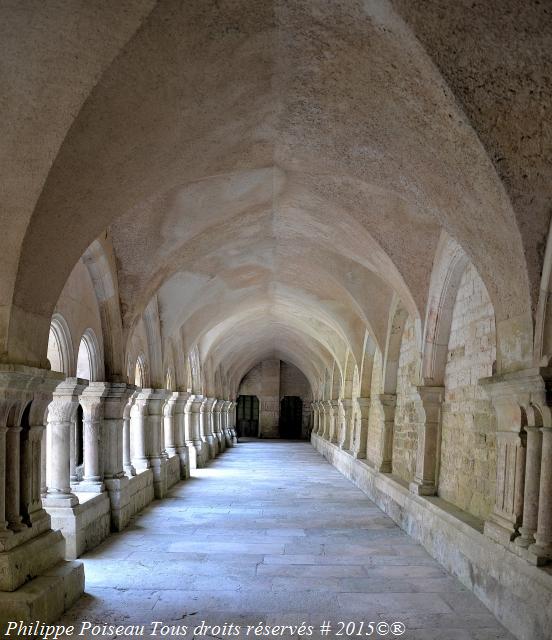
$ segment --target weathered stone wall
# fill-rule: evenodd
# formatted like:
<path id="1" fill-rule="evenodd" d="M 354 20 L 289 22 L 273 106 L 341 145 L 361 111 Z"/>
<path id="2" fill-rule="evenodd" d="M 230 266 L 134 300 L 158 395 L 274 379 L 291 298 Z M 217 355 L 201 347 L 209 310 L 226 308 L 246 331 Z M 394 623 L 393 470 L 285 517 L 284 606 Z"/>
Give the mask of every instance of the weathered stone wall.
<path id="1" fill-rule="evenodd" d="M 370 410 L 368 427 L 367 458 L 369 462 L 374 463 L 379 459 L 380 455 L 382 438 L 383 420 L 384 419 L 381 404 L 379 400 L 379 394 L 382 393 L 382 356 L 380 350 L 376 349 L 373 362 L 373 368 L 370 393 L 371 395 Z"/>
<path id="2" fill-rule="evenodd" d="M 491 404 L 482 388 L 477 384 L 480 378 L 492 375 L 492 366 L 496 356 L 496 344 L 494 310 L 485 287 L 475 268 L 469 264 L 462 278 L 454 307 L 445 376 L 445 402 L 443 408 L 439 496 L 476 516 L 485 519 L 492 507 L 495 490 L 496 462 L 496 424 Z"/>
<path id="3" fill-rule="evenodd" d="M 260 432 L 263 437 L 278 437 L 279 431 L 280 401 L 285 396 L 299 396 L 303 402 L 303 414 L 302 423 L 304 436 L 308 436 L 308 428 L 310 424 L 312 395 L 311 388 L 304 374 L 296 367 L 286 362 L 272 359 L 263 361 L 251 369 L 243 379 L 239 386 L 238 395 L 253 395 L 258 397 L 260 404 Z"/>
<path id="4" fill-rule="evenodd" d="M 256 365 L 245 375 L 240 384 L 238 395 L 253 395 L 259 397 L 261 393 L 262 362 Z"/>
<path id="5" fill-rule="evenodd" d="M 410 318 L 406 323 L 401 344 L 397 383 L 397 400 L 393 441 L 393 473 L 408 482 L 414 478 L 416 459 L 418 426 L 422 420 L 423 412 L 420 399 L 415 386 L 418 379 L 418 374 L 420 363 L 416 344 L 414 323 Z"/>

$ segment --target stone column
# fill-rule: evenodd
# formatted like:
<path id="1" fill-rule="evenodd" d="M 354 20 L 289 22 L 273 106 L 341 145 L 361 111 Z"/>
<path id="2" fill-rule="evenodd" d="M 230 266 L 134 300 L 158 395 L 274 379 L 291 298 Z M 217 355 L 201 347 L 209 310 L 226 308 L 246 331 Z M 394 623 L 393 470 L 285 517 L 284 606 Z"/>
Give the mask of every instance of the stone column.
<path id="1" fill-rule="evenodd" d="M 66 603 L 68 607 L 83 590 L 84 576 L 81 564 L 64 563 L 63 555 L 65 546 L 61 532 L 52 530 L 50 517 L 41 507 L 41 438 L 46 407 L 51 406 L 50 417 L 56 439 L 64 429 L 68 437 L 72 415 L 78 403 L 79 385 L 65 382 L 52 407 L 52 392 L 63 380 L 63 375 L 22 365 L 0 364 L 0 619 L 4 622 L 31 615 L 37 602 L 41 611 L 57 616 Z M 62 490 L 56 496 L 59 505 L 70 503 L 68 446 L 66 464 L 57 466 L 58 475 L 54 477 Z M 55 567 L 56 575 L 64 577 L 56 582 L 54 595 L 51 581 L 48 577 L 35 580 L 39 575 L 47 575 Z"/>
<path id="2" fill-rule="evenodd" d="M 319 424 L 318 420 L 319 416 L 317 401 L 313 401 L 311 404 L 312 410 L 312 429 L 311 434 L 316 436 L 318 429 Z"/>
<path id="3" fill-rule="evenodd" d="M 44 379 L 35 393 L 31 406 L 29 421 L 29 431 L 26 441 L 22 441 L 22 452 L 21 497 L 23 508 L 27 513 L 28 521 L 33 528 L 41 523 L 47 522 L 47 528 L 50 528 L 50 519 L 42 504 L 42 496 L 46 494 L 46 429 L 45 424 L 47 417 L 47 411 L 54 391 L 62 379 L 62 375 L 55 372 L 46 372 Z"/>
<path id="4" fill-rule="evenodd" d="M 193 395 L 190 407 L 190 423 L 192 443 L 196 451 L 196 463 L 198 468 L 204 467 L 208 457 L 208 451 L 204 445 L 201 435 L 201 409 L 204 399 L 203 395 Z"/>
<path id="5" fill-rule="evenodd" d="M 180 393 L 174 392 L 168 396 L 164 406 L 163 419 L 164 448 L 169 456 L 172 457 L 176 455 L 176 425 L 174 415 L 176 402 Z"/>
<path id="6" fill-rule="evenodd" d="M 8 523 L 6 517 L 6 504 L 5 499 L 6 485 L 5 481 L 6 471 L 6 436 L 7 428 L 4 423 L 4 416 L 1 424 L 0 425 L 0 539 L 14 532 L 8 531 Z"/>
<path id="7" fill-rule="evenodd" d="M 322 401 L 318 400 L 316 403 L 318 411 L 318 425 L 317 434 L 319 437 L 323 437 L 324 427 L 324 410 Z"/>
<path id="8" fill-rule="evenodd" d="M 541 470 L 542 438 L 541 430 L 535 426 L 525 426 L 526 434 L 526 454 L 525 475 L 522 524 L 519 530 L 520 536 L 514 540 L 519 547 L 527 548 L 535 542 L 535 535 L 537 528 L 538 518 L 539 490 Z"/>
<path id="9" fill-rule="evenodd" d="M 147 450 L 148 408 L 149 399 L 153 396 L 153 389 L 139 389 L 135 397 L 130 412 L 131 457 L 132 464 L 138 473 L 150 468 L 150 463 Z"/>
<path id="10" fill-rule="evenodd" d="M 356 422 L 355 427 L 355 432 L 353 444 L 353 457 L 357 459 L 365 459 L 367 456 L 367 444 L 369 420 L 370 413 L 371 399 L 370 397 L 358 397 L 356 401 L 358 408 L 359 417 Z"/>
<path id="11" fill-rule="evenodd" d="M 236 427 L 236 416 L 235 412 L 236 406 L 236 402 L 233 401 L 229 401 L 229 405 L 227 411 L 227 422 L 231 438 L 233 444 L 237 444 L 238 441 Z"/>
<path id="12" fill-rule="evenodd" d="M 48 408 L 47 449 L 47 492 L 44 502 L 45 508 L 70 508 L 78 504 L 78 498 L 72 493 L 70 485 L 70 450 L 71 434 L 79 402 L 79 398 L 86 385 L 77 378 L 68 378 L 54 390 L 52 401 Z"/>
<path id="13" fill-rule="evenodd" d="M 353 422 L 353 401 L 350 399 L 345 399 L 341 401 L 341 407 L 339 411 L 339 417 L 341 425 L 341 431 L 339 444 L 340 448 L 346 451 L 352 451 L 352 436 L 354 427 Z"/>
<path id="14" fill-rule="evenodd" d="M 174 406 L 174 419 L 175 441 L 175 451 L 180 461 L 180 478 L 183 480 L 190 477 L 190 466 L 188 449 L 186 445 L 185 426 L 185 408 L 190 394 L 186 392 L 180 392 L 175 395 L 177 395 Z"/>
<path id="15" fill-rule="evenodd" d="M 546 426 L 541 429 L 542 433 L 542 451 L 539 494 L 538 517 L 538 524 L 535 539 L 535 544 L 529 547 L 529 551 L 534 555 L 536 564 L 544 564 L 552 559 L 552 426 Z"/>
<path id="16" fill-rule="evenodd" d="M 331 443 L 338 444 L 338 432 L 339 410 L 341 401 L 338 399 L 333 399 L 330 403 L 330 435 L 329 440 Z"/>
<path id="17" fill-rule="evenodd" d="M 187 399 L 184 409 L 184 430 L 185 444 L 187 449 L 189 465 L 190 470 L 196 469 L 198 466 L 197 462 L 198 456 L 198 451 L 194 443 L 193 423 L 192 412 L 192 406 L 195 398 L 194 394 L 190 394 Z"/>
<path id="18" fill-rule="evenodd" d="M 104 382 L 91 382 L 86 388 L 79 399 L 83 412 L 83 425 L 84 475 L 78 489 L 78 491 L 100 493 L 106 489 L 103 480 L 103 462 L 101 458 L 100 445 L 101 427 L 103 418 L 104 400 L 109 391 L 109 384 Z M 107 453 L 109 448 L 105 447 Z"/>
<path id="19" fill-rule="evenodd" d="M 129 478 L 136 473 L 130 462 L 130 403 L 135 390 L 135 386 L 122 383 L 112 383 L 107 385 L 103 409 L 102 432 L 103 471 L 104 483 L 110 499 L 111 517 L 111 526 L 114 531 L 120 531 L 126 527 L 130 521 L 131 509 L 129 491 Z"/>
<path id="20" fill-rule="evenodd" d="M 225 400 L 222 400 L 221 417 L 221 428 L 225 438 L 227 447 L 232 447 L 234 443 L 233 441 L 232 434 L 229 428 L 229 417 L 228 415 L 229 401 Z"/>
<path id="21" fill-rule="evenodd" d="M 125 474 L 129 479 L 136 475 L 136 471 L 132 463 L 131 444 L 131 411 L 136 399 L 138 392 L 135 387 L 128 385 L 129 389 L 133 390 L 128 397 L 123 410 L 122 435 L 123 459 L 123 467 Z"/>
<path id="22" fill-rule="evenodd" d="M 326 416 L 325 415 L 325 408 L 323 400 L 319 400 L 317 404 L 318 406 L 318 430 L 317 435 L 322 438 L 324 438 L 325 428 L 326 424 L 325 423 Z"/>
<path id="23" fill-rule="evenodd" d="M 379 399 L 383 414 L 383 427 L 381 436 L 380 451 L 380 458 L 377 465 L 378 470 L 383 473 L 392 473 L 392 467 L 393 441 L 396 403 L 396 394 L 380 394 Z"/>
<path id="24" fill-rule="evenodd" d="M 217 438 L 219 450 L 224 451 L 226 447 L 226 440 L 225 435 L 222 431 L 221 424 L 221 413 L 223 406 L 223 401 L 217 399 L 215 404 L 213 408 L 213 428 L 215 437 Z"/>
<path id="25" fill-rule="evenodd" d="M 203 445 L 207 454 L 209 459 L 215 458 L 218 450 L 215 443 L 215 438 L 212 432 L 212 412 L 216 399 L 209 397 L 204 399 L 200 411 L 200 428 Z"/>
<path id="26" fill-rule="evenodd" d="M 164 389 L 155 389 L 148 400 L 148 435 L 149 445 L 147 450 L 150 466 L 153 472 L 154 494 L 158 500 L 166 496 L 168 483 L 167 474 L 167 454 L 164 447 L 164 406 L 171 393 Z"/>
<path id="27" fill-rule="evenodd" d="M 440 435 L 440 428 L 442 404 L 444 396 L 444 387 L 438 386 L 419 386 L 418 390 L 424 410 L 425 418 L 418 429 L 418 439 L 416 465 L 414 481 L 410 483 L 410 491 L 419 495 L 431 496 L 437 493 L 437 465 L 438 439 Z"/>
<path id="28" fill-rule="evenodd" d="M 6 489 L 5 510 L 9 528 L 16 532 L 22 530 L 26 526 L 22 521 L 20 505 L 20 440 L 21 428 L 18 420 L 15 425 L 9 425 L 6 434 Z"/>

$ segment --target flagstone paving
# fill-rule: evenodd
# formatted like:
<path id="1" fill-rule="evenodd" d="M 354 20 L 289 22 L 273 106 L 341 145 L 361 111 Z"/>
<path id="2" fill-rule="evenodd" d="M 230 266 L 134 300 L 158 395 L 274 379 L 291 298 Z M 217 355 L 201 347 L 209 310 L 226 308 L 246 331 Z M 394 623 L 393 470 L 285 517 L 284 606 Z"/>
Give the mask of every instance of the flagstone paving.
<path id="1" fill-rule="evenodd" d="M 149 637 L 152 621 L 181 626 L 167 637 L 181 637 L 184 626 L 190 639 L 203 619 L 208 625 L 240 624 L 240 636 L 233 636 L 218 628 L 195 636 L 247 638 L 336 637 L 341 622 L 355 622 L 355 637 L 370 635 L 370 624 L 404 622 L 406 640 L 514 640 L 471 592 L 449 574 L 358 489 L 322 458 L 308 443 L 254 440 L 242 442 L 172 489 L 167 499 L 155 502 L 134 518 L 128 529 L 113 536 L 85 557 L 86 593 L 64 616 L 60 623 L 80 625 L 82 621 L 110 625 L 146 625 L 145 637 Z M 300 636 L 297 629 L 286 629 L 284 634 L 258 636 L 246 625 L 301 625 L 313 626 L 312 635 Z M 396 637 L 383 625 L 372 637 Z M 320 633 L 320 625 L 329 620 L 332 630 L 326 637 Z M 98 637 L 87 631 L 81 637 Z M 117 637 L 133 637 L 123 633 Z"/>

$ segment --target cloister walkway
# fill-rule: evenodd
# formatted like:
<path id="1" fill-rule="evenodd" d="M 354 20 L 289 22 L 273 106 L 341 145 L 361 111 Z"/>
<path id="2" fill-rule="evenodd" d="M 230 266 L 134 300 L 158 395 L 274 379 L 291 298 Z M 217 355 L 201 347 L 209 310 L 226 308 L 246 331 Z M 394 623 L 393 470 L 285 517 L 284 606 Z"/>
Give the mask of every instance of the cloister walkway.
<path id="1" fill-rule="evenodd" d="M 188 481 L 175 486 L 167 499 L 155 502 L 134 519 L 129 529 L 113 536 L 85 557 L 86 594 L 62 619 L 67 624 L 89 621 L 100 624 L 146 624 L 146 637 L 152 621 L 189 626 L 187 637 L 193 637 L 192 629 L 204 620 L 209 624 L 280 625 L 306 623 L 315 627 L 312 637 L 320 637 L 318 626 L 328 620 L 337 632 L 339 621 L 403 622 L 407 629 L 403 637 L 409 640 L 499 640 L 512 638 L 485 607 L 399 528 L 358 489 L 330 465 L 307 443 L 276 441 L 248 441 L 229 450 Z M 374 637 L 395 637 L 389 634 Z"/>

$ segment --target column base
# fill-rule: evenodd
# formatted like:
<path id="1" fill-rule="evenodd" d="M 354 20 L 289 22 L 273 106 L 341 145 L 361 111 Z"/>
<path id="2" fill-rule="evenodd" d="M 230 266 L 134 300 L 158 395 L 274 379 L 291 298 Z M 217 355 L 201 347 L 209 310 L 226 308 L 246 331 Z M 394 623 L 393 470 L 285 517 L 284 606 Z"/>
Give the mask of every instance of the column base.
<path id="1" fill-rule="evenodd" d="M 153 474 L 154 495 L 156 499 L 161 499 L 165 497 L 168 489 L 167 474 L 167 469 L 168 459 L 162 457 L 150 459 L 150 464 Z"/>
<path id="2" fill-rule="evenodd" d="M 354 459 L 366 459 L 367 455 L 367 452 L 365 451 L 357 450 L 353 450 L 352 455 Z"/>
<path id="3" fill-rule="evenodd" d="M 54 493 L 48 492 L 44 497 L 42 501 L 44 507 L 48 512 L 48 508 L 51 507 L 70 508 L 76 506 L 79 502 L 78 498 L 75 494 L 71 493 Z"/>
<path id="4" fill-rule="evenodd" d="M 42 623 L 53 623 L 80 598 L 84 591 L 84 568 L 81 562 L 69 562 L 61 561 L 54 566 L 46 570 L 23 586 L 13 592 L 0 592 L 0 634 L 6 635 L 7 624 L 12 621 L 22 621 L 27 624 L 38 620 Z"/>
<path id="5" fill-rule="evenodd" d="M 119 478 L 105 479 L 105 486 L 110 499 L 111 521 L 111 531 L 121 531 L 130 523 L 131 512 L 129 492 L 129 479 L 125 476 Z"/>
<path id="6" fill-rule="evenodd" d="M 526 530 L 522 526 L 519 530 L 520 535 L 514 539 L 514 544 L 519 547 L 523 549 L 527 549 L 531 546 L 535 544 L 535 536 L 534 538 L 535 531 Z"/>
<path id="7" fill-rule="evenodd" d="M 392 461 L 382 461 L 377 465 L 377 470 L 382 473 L 392 473 Z M 434 486 L 433 488 L 433 493 L 429 494 L 417 494 L 420 495 L 435 495 L 436 491 Z M 413 482 L 411 485 L 416 484 L 417 487 L 419 484 Z M 413 491 L 410 489 L 413 493 L 417 493 L 417 491 Z"/>
<path id="8" fill-rule="evenodd" d="M 208 436 L 207 439 L 207 443 L 209 450 L 209 455 L 210 459 L 215 459 L 219 451 L 218 443 L 217 439 L 213 436 Z"/>
<path id="9" fill-rule="evenodd" d="M 111 525 L 110 500 L 108 494 L 105 492 L 101 494 L 80 494 L 81 502 L 74 506 L 55 506 L 45 505 L 46 509 L 50 516 L 53 529 L 60 529 L 66 541 L 65 556 L 66 560 L 74 560 L 86 551 L 93 549 L 110 535 Z"/>
<path id="10" fill-rule="evenodd" d="M 124 466 L 124 472 L 127 477 L 129 479 L 136 475 L 136 470 L 133 465 L 126 465 L 128 466 Z"/>
<path id="11" fill-rule="evenodd" d="M 135 470 L 135 475 L 136 475 L 152 467 L 148 458 L 137 458 L 132 460 L 132 463 Z"/>
<path id="12" fill-rule="evenodd" d="M 226 447 L 226 440 L 221 433 L 217 433 L 216 436 L 219 452 L 224 452 L 224 451 Z"/>
<path id="13" fill-rule="evenodd" d="M 194 441 L 193 445 L 196 451 L 196 462 L 197 468 L 203 468 L 208 460 L 208 449 L 202 441 Z"/>
<path id="14" fill-rule="evenodd" d="M 416 495 L 423 496 L 435 496 L 437 492 L 435 485 L 430 482 L 426 482 L 414 481 L 409 484 L 409 488 L 410 492 Z"/>
<path id="15" fill-rule="evenodd" d="M 198 468 L 197 459 L 197 450 L 192 442 L 187 442 L 186 447 L 188 456 L 188 460 L 189 470 L 194 470 Z"/>
<path id="16" fill-rule="evenodd" d="M 486 536 L 504 546 L 508 546 L 511 541 L 517 536 L 517 532 L 513 523 L 493 512 L 484 523 L 484 533 Z"/>
<path id="17" fill-rule="evenodd" d="M 190 477 L 189 468 L 189 463 L 188 450 L 186 446 L 181 446 L 177 448 L 177 455 L 180 462 L 180 479 L 185 480 Z"/>
<path id="18" fill-rule="evenodd" d="M 90 493 L 101 493 L 105 491 L 105 486 L 103 482 L 99 481 L 92 481 L 82 480 L 75 488 L 77 492 Z"/>
<path id="19" fill-rule="evenodd" d="M 552 545 L 540 545 L 537 543 L 530 546 L 528 550 L 527 558 L 530 563 L 539 566 L 543 566 L 548 564 L 552 562 Z"/>

